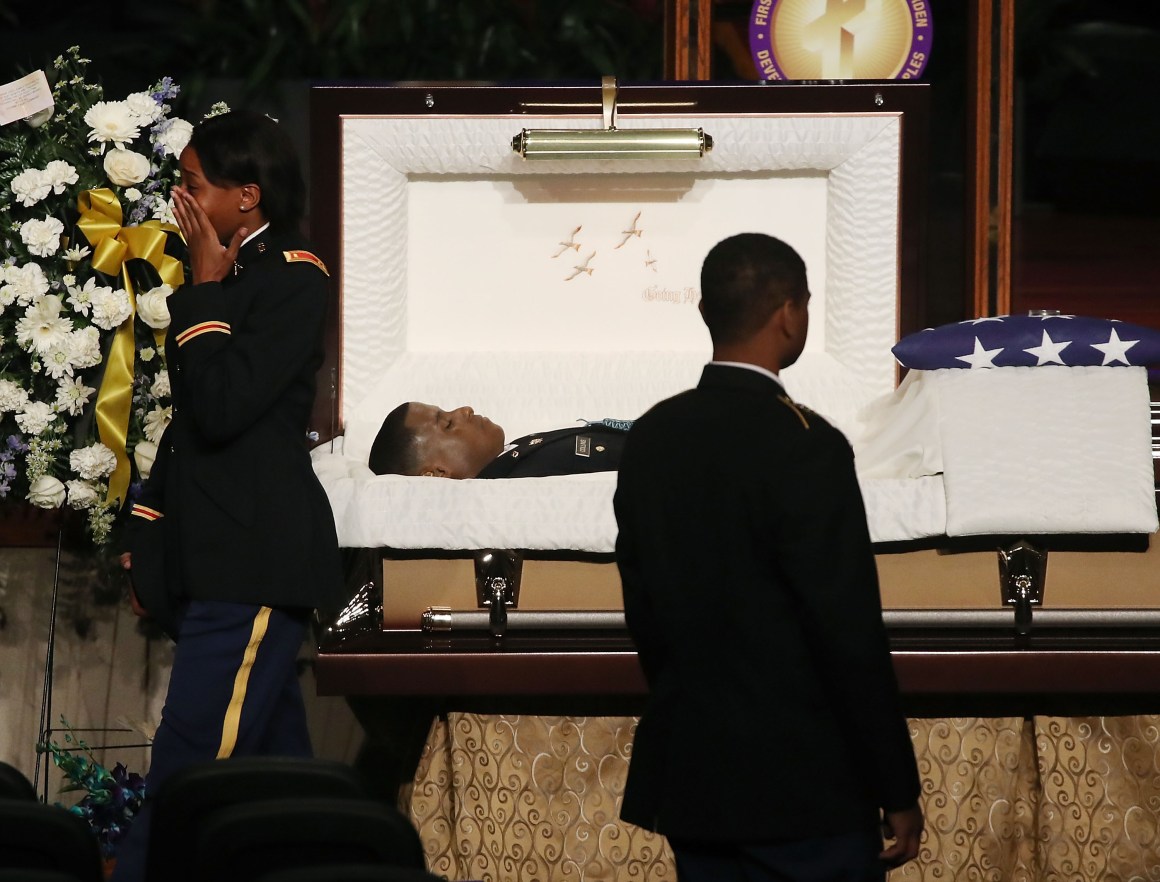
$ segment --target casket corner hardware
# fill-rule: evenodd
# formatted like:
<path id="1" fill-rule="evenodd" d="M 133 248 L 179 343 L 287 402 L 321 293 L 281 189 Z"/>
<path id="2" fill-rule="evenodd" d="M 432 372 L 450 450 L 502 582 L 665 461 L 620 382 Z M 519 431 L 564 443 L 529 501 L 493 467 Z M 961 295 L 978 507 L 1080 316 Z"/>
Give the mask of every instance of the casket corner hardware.
<path id="1" fill-rule="evenodd" d="M 522 568 L 522 556 L 517 552 L 506 550 L 485 550 L 477 553 L 474 558 L 477 599 L 478 606 L 489 610 L 489 629 L 493 637 L 499 638 L 505 636 L 507 629 L 507 609 L 518 607 L 520 579 Z"/>
<path id="2" fill-rule="evenodd" d="M 1024 636 L 1031 632 L 1033 608 L 1042 604 L 1046 574 L 1048 551 L 1037 548 L 1025 540 L 1021 540 L 1008 548 L 998 550 L 1001 595 L 1004 605 L 1014 607 L 1015 628 L 1017 635 Z"/>

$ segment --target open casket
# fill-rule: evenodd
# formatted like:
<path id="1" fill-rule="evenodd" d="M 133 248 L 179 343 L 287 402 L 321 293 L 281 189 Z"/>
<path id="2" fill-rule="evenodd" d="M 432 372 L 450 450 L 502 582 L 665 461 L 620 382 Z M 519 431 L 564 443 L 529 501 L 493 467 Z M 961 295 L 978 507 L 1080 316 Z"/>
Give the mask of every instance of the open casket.
<path id="1" fill-rule="evenodd" d="M 644 688 L 621 619 L 613 552 L 612 473 L 500 481 L 442 481 L 371 474 L 365 459 L 384 414 L 404 400 L 471 406 L 505 426 L 508 438 L 590 419 L 635 417 L 655 401 L 695 384 L 710 345 L 696 309 L 699 263 L 711 245 L 736 231 L 761 230 L 788 240 L 806 259 L 813 296 L 807 352 L 782 375 L 790 394 L 839 425 L 855 448 L 902 687 L 916 694 L 1129 695 L 1142 687 L 1141 665 L 1160 667 L 1160 570 L 1147 542 L 1156 525 L 1146 377 L 1143 368 L 1015 368 L 911 372 L 901 388 L 891 345 L 921 325 L 926 87 L 918 85 L 718 86 L 682 85 L 621 88 L 616 100 L 622 129 L 699 128 L 712 138 L 713 148 L 698 159 L 524 159 L 511 146 L 522 129 L 601 129 L 601 92 L 593 87 L 408 86 L 313 89 L 314 235 L 333 264 L 341 297 L 332 327 L 334 395 L 316 414 L 329 439 L 313 453 L 345 547 L 369 550 L 353 575 L 354 603 L 323 637 L 318 663 L 319 688 L 344 694 L 633 694 Z"/>

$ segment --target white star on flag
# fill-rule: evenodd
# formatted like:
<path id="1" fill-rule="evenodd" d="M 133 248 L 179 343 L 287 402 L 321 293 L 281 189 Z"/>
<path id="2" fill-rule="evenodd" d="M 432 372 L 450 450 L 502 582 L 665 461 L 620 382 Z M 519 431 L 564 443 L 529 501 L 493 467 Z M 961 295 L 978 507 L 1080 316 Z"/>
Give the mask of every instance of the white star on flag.
<path id="1" fill-rule="evenodd" d="M 978 337 L 975 337 L 974 344 L 974 350 L 971 355 L 963 356 L 957 356 L 956 359 L 966 362 L 973 369 L 995 367 L 993 363 L 995 357 L 1002 352 L 1002 347 L 991 350 L 984 349 Z"/>
<path id="2" fill-rule="evenodd" d="M 1109 342 L 1102 344 L 1089 344 L 1094 348 L 1104 353 L 1103 366 L 1119 361 L 1126 365 L 1130 365 L 1127 355 L 1127 350 L 1137 344 L 1140 340 L 1131 340 L 1123 341 L 1119 338 L 1115 328 L 1110 333 Z"/>
<path id="3" fill-rule="evenodd" d="M 975 325 L 988 322 L 1003 322 L 1005 317 L 1001 316 L 994 317 L 982 317 L 960 323 L 965 324 Z"/>
<path id="4" fill-rule="evenodd" d="M 1060 356 L 1060 352 L 1069 345 L 1071 341 L 1065 341 L 1058 343 L 1052 341 L 1047 332 L 1043 330 L 1041 345 L 1025 349 L 1024 351 L 1035 356 L 1038 360 L 1036 365 L 1043 365 L 1051 363 L 1065 364 Z"/>

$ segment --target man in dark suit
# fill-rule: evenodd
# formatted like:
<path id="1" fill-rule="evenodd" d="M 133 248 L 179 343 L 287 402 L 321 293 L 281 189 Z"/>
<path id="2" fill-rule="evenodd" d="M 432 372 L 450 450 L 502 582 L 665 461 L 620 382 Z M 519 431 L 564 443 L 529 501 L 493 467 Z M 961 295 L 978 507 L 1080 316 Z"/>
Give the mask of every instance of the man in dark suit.
<path id="1" fill-rule="evenodd" d="M 428 403 L 410 402 L 398 406 L 387 416 L 372 446 L 368 464 L 376 474 L 395 474 L 455 478 L 514 478 L 587 473 L 616 470 L 630 420 L 607 420 L 533 434 L 506 443 L 503 429 L 468 406 L 446 411 Z"/>
<path id="2" fill-rule="evenodd" d="M 840 432 L 787 396 L 776 374 L 799 357 L 807 336 L 809 295 L 804 262 L 790 246 L 769 236 L 743 233 L 713 247 L 702 266 L 700 308 L 713 340 L 714 354 L 697 387 L 660 403 L 636 421 L 626 441 L 614 503 L 619 529 L 616 552 L 623 585 L 626 617 L 650 690 L 636 736 L 621 817 L 668 836 L 682 880 L 875 880 L 916 855 L 923 822 L 918 804 L 919 779 L 887 647 L 876 570 L 850 446 Z M 894 842 L 883 848 L 882 831 Z"/>

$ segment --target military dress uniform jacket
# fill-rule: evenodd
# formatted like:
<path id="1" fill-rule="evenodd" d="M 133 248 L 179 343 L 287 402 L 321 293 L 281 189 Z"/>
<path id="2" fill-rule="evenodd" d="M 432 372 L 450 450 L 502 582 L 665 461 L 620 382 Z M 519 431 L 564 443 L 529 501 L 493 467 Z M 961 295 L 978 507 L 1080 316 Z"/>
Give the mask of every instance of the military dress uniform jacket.
<path id="1" fill-rule="evenodd" d="M 173 419 L 164 432 L 152 472 L 131 512 L 128 546 L 133 553 L 133 582 L 142 603 L 171 633 L 175 609 L 186 599 L 226 601 L 280 607 L 333 609 L 338 605 L 342 575 L 331 507 L 312 469 L 305 435 L 315 388 L 315 374 L 323 359 L 323 331 L 330 287 L 326 269 L 297 236 L 278 236 L 267 229 L 241 247 L 234 274 L 219 282 L 183 286 L 167 298 L 171 320 L 166 339 L 166 357 L 173 394 Z"/>
<path id="2" fill-rule="evenodd" d="M 876 829 L 878 809 L 901 810 L 914 805 L 920 789 L 916 763 L 899 702 L 881 614 L 876 568 L 850 446 L 843 435 L 819 416 L 793 403 L 775 380 L 744 368 L 707 365 L 697 388 L 660 403 L 633 424 L 622 459 L 614 501 L 619 530 L 616 553 L 622 579 L 626 617 L 650 689 L 637 731 L 622 808 L 623 819 L 674 837 L 705 841 L 753 842 L 798 839 Z"/>
<path id="3" fill-rule="evenodd" d="M 618 468 L 627 430 L 598 424 L 584 426 L 566 428 L 524 436 L 511 443 L 506 450 L 490 462 L 479 474 L 478 478 L 501 478 L 536 477 L 614 471 Z"/>

